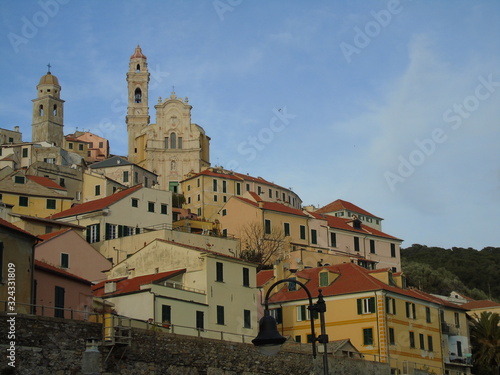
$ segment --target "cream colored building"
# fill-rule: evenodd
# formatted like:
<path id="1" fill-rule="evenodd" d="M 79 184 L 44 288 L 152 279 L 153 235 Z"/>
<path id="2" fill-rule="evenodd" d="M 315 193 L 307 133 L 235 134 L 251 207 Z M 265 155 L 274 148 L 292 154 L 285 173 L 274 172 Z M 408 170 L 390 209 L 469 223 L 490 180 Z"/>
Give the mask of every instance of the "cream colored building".
<path id="1" fill-rule="evenodd" d="M 127 249 L 108 248 L 107 241 L 144 232 L 146 228 L 154 228 L 171 227 L 172 220 L 171 201 L 171 193 L 155 189 L 147 188 L 137 185 L 128 189 L 119 191 L 109 196 L 77 205 L 52 217 L 56 220 L 80 225 L 86 227 L 85 234 L 86 240 L 96 249 L 107 258 L 115 263 L 121 252 L 127 254 Z"/>
<path id="2" fill-rule="evenodd" d="M 118 314 L 142 320 L 152 319 L 158 323 L 167 320 L 162 312 L 168 310 L 168 319 L 174 333 L 201 336 L 241 342 L 243 335 L 248 343 L 258 333 L 256 279 L 256 264 L 219 253 L 217 248 L 210 250 L 159 239 L 155 239 L 140 250 L 112 268 L 109 273 L 108 286 L 102 284 L 103 291 L 97 295 L 113 303 Z M 147 275 L 151 281 L 129 293 L 119 293 L 119 280 L 126 277 L 129 285 L 133 284 L 142 277 Z M 156 275 L 173 271 L 177 271 L 156 282 L 152 281 Z"/>
<path id="3" fill-rule="evenodd" d="M 176 96 L 174 92 L 166 99 L 159 98 L 155 106 L 156 114 L 156 123 L 150 124 L 148 87 L 150 78 L 146 56 L 142 52 L 141 48 L 137 46 L 130 60 L 127 76 L 128 90 L 128 107 L 126 119 L 128 135 L 128 160 L 158 175 L 158 181 L 161 189 L 180 193 L 179 183 L 189 171 L 198 172 L 203 168 L 210 165 L 209 156 L 209 139 L 202 127 L 191 122 L 191 107 L 187 98 L 183 99 Z"/>
<path id="4" fill-rule="evenodd" d="M 19 126 L 15 126 L 13 130 L 6 129 L 0 128 L 0 145 L 4 144 L 13 143 L 18 143 L 22 142 L 22 134 L 19 129 L 20 129 Z"/>
<path id="5" fill-rule="evenodd" d="M 144 187 L 154 187 L 158 185 L 158 176 L 150 171 L 135 164 L 119 156 L 114 156 L 103 161 L 92 164 L 89 168 L 94 172 L 99 173 L 114 181 L 118 182 L 123 185 L 129 187 L 142 183 Z"/>
<path id="6" fill-rule="evenodd" d="M 81 196 L 78 196 L 82 202 L 87 202 L 109 196 L 120 190 L 126 189 L 128 187 L 100 173 L 95 172 L 91 169 L 87 169 L 83 175 L 83 182 L 81 188 Z"/>
<path id="7" fill-rule="evenodd" d="M 281 203 L 296 209 L 301 209 L 302 199 L 291 190 L 282 187 L 266 180 L 261 177 L 255 177 L 231 171 L 218 167 L 204 168 L 200 173 L 190 172 L 181 183 L 182 191 L 185 198 L 185 203 L 183 207 L 189 209 L 195 214 L 210 221 L 217 219 L 219 212 L 232 195 L 241 197 L 247 192 L 252 192 L 256 194 L 264 201 Z"/>

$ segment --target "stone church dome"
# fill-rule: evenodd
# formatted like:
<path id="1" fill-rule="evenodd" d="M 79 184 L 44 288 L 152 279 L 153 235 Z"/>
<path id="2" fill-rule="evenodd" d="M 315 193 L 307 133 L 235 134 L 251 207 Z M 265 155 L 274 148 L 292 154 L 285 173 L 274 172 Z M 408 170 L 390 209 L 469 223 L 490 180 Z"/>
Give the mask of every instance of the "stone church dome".
<path id="1" fill-rule="evenodd" d="M 59 86 L 59 83 L 57 77 L 55 76 L 50 72 L 49 71 L 46 75 L 42 76 L 40 80 L 39 85 L 50 85 Z"/>

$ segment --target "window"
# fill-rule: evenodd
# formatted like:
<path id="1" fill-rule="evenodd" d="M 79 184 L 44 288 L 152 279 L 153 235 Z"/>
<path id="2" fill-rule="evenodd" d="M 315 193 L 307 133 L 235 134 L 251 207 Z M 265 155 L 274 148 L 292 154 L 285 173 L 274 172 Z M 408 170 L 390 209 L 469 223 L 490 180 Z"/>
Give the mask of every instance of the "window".
<path id="1" fill-rule="evenodd" d="M 153 202 L 148 202 L 148 212 L 153 212 L 154 214 L 155 210 L 155 203 Z"/>
<path id="2" fill-rule="evenodd" d="M 98 196 L 101 194 L 101 186 L 99 185 L 95 185 L 95 195 Z"/>
<path id="3" fill-rule="evenodd" d="M 216 262 L 216 281 L 221 282 L 225 281 L 224 280 L 223 273 L 223 263 L 219 262 Z"/>
<path id="4" fill-rule="evenodd" d="M 63 268 L 69 268 L 69 254 L 65 253 L 61 253 L 60 256 L 60 267 Z"/>
<path id="5" fill-rule="evenodd" d="M 223 215 L 221 216 L 226 216 L 227 214 L 227 210 L 225 209 L 223 209 L 221 213 Z"/>
<path id="6" fill-rule="evenodd" d="M 136 198 L 132 198 L 131 201 L 131 206 L 136 208 L 138 207 L 138 203 L 140 201 Z"/>
<path id="7" fill-rule="evenodd" d="M 370 240 L 370 253 L 374 254 L 375 252 L 375 240 Z"/>
<path id="8" fill-rule="evenodd" d="M 79 151 L 83 151 L 84 149 L 84 145 L 83 144 L 79 144 L 78 147 Z"/>
<path id="9" fill-rule="evenodd" d="M 163 305 L 162 303 L 162 311 L 161 316 L 162 322 L 166 322 L 171 323 L 171 306 L 169 305 Z"/>
<path id="10" fill-rule="evenodd" d="M 251 311 L 249 310 L 244 310 L 244 328 L 251 328 Z"/>
<path id="11" fill-rule="evenodd" d="M 28 157 L 28 148 L 23 148 L 22 151 L 22 157 L 24 158 Z"/>
<path id="12" fill-rule="evenodd" d="M 222 192 L 225 193 L 227 192 L 227 181 L 222 181 Z"/>
<path id="13" fill-rule="evenodd" d="M 199 330 L 203 330 L 204 328 L 204 312 L 202 311 L 196 311 L 196 328 Z"/>
<path id="14" fill-rule="evenodd" d="M 216 324 L 220 325 L 224 325 L 225 324 L 224 315 L 224 306 L 217 305 L 217 309 L 216 307 L 217 313 L 217 318 Z"/>
<path id="15" fill-rule="evenodd" d="M 361 229 L 361 221 L 357 219 L 356 218 L 353 222 L 353 228 L 356 229 Z"/>
<path id="16" fill-rule="evenodd" d="M 95 243 L 100 241 L 100 225 L 98 224 L 94 224 L 86 227 L 86 239 L 88 243 Z"/>
<path id="17" fill-rule="evenodd" d="M 300 335 L 296 335 L 295 338 L 295 342 L 300 343 L 301 343 L 301 336 Z"/>
<path id="18" fill-rule="evenodd" d="M 241 185 L 240 183 L 236 183 L 236 195 L 241 195 Z"/>
<path id="19" fill-rule="evenodd" d="M 215 202 L 219 201 L 218 200 L 218 196 L 216 195 L 214 195 L 213 200 Z"/>
<path id="20" fill-rule="evenodd" d="M 168 209 L 168 205 L 167 204 L 163 204 L 163 202 L 160 207 L 161 207 L 161 214 L 165 214 L 164 215 L 168 214 L 167 209 Z"/>
<path id="21" fill-rule="evenodd" d="M 65 301 L 64 300 L 65 294 L 65 290 L 63 287 L 55 286 L 55 291 L 54 308 L 55 306 L 54 313 L 54 317 L 63 318 L 64 318 L 64 305 Z"/>
<path id="22" fill-rule="evenodd" d="M 321 287 L 325 287 L 329 285 L 329 283 L 328 272 L 321 272 L 319 275 L 319 286 Z"/>
<path id="23" fill-rule="evenodd" d="M 306 238 L 306 227 L 302 225 L 300 227 L 300 238 L 301 240 L 305 240 Z"/>
<path id="24" fill-rule="evenodd" d="M 182 149 L 182 137 L 178 137 L 178 145 L 177 143 L 178 149 Z"/>
<path id="25" fill-rule="evenodd" d="M 169 148 L 169 137 L 165 137 L 164 140 L 164 148 L 167 149 Z"/>
<path id="26" fill-rule="evenodd" d="M 361 251 L 360 250 L 359 237 L 354 237 L 354 250 L 357 252 Z"/>
<path id="27" fill-rule="evenodd" d="M 140 88 L 136 88 L 134 96 L 135 103 L 141 103 L 142 101 L 142 93 Z"/>
<path id="28" fill-rule="evenodd" d="M 419 334 L 419 339 L 420 349 L 425 350 L 425 339 L 423 334 Z"/>
<path id="29" fill-rule="evenodd" d="M 134 184 L 138 184 L 139 180 L 139 174 L 138 172 L 134 172 Z"/>
<path id="30" fill-rule="evenodd" d="M 103 148 L 104 147 L 103 142 L 99 142 L 99 148 Z"/>
<path id="31" fill-rule="evenodd" d="M 247 183 L 246 186 L 246 191 L 250 191 L 250 184 Z"/>
<path id="32" fill-rule="evenodd" d="M 462 347 L 462 343 L 461 341 L 457 341 L 457 355 L 458 357 L 462 357 L 463 355 Z"/>
<path id="33" fill-rule="evenodd" d="M 272 189 L 269 189 L 268 192 L 268 196 L 271 200 L 272 198 Z"/>
<path id="34" fill-rule="evenodd" d="M 390 297 L 386 297 L 386 310 L 388 314 L 396 314 L 396 301 L 395 299 Z"/>
<path id="35" fill-rule="evenodd" d="M 357 299 L 357 308 L 358 314 L 366 314 L 375 313 L 375 298 L 373 297 L 369 297 L 371 298 Z"/>
<path id="36" fill-rule="evenodd" d="M 269 310 L 270 316 L 274 317 L 278 325 L 283 323 L 282 311 L 282 308 L 277 308 L 275 309 L 271 309 Z"/>
<path id="37" fill-rule="evenodd" d="M 426 321 L 427 323 L 431 323 L 431 312 L 429 307 L 427 307 L 425 308 L 426 312 Z"/>
<path id="38" fill-rule="evenodd" d="M 54 199 L 47 199 L 46 204 L 46 208 L 49 209 L 56 209 L 56 200 Z"/>
<path id="39" fill-rule="evenodd" d="M 309 310 L 308 310 L 306 305 L 299 305 L 301 306 L 296 306 L 297 316 L 297 321 L 302 321 L 309 320 Z"/>
<path id="40" fill-rule="evenodd" d="M 14 183 L 19 184 L 24 184 L 25 182 L 25 177 L 23 176 L 15 176 L 14 179 Z"/>
<path id="41" fill-rule="evenodd" d="M 389 328 L 389 344 L 391 345 L 395 345 L 395 335 L 394 328 Z"/>
<path id="42" fill-rule="evenodd" d="M 311 243 L 313 244 L 317 244 L 317 230 L 313 229 L 311 229 Z"/>
<path id="43" fill-rule="evenodd" d="M 127 171 L 123 171 L 123 182 L 129 182 L 129 172 Z"/>
<path id="44" fill-rule="evenodd" d="M 20 196 L 19 199 L 19 206 L 24 207 L 28 207 L 28 202 L 29 204 L 28 197 L 24 196 Z"/>
<path id="45" fill-rule="evenodd" d="M 286 236 L 290 236 L 290 224 L 288 223 L 284 223 L 284 235 Z"/>
<path id="46" fill-rule="evenodd" d="M 117 225 L 106 223 L 105 225 L 106 229 L 105 234 L 105 239 L 108 240 L 118 238 L 117 227 Z"/>
<path id="47" fill-rule="evenodd" d="M 390 246 L 391 244 L 391 257 L 395 258 L 396 256 L 396 245 L 391 243 Z"/>
<path id="48" fill-rule="evenodd" d="M 330 242 L 331 242 L 330 246 L 333 247 L 337 247 L 336 238 L 336 233 L 331 232 L 330 235 Z"/>
<path id="49" fill-rule="evenodd" d="M 409 338 L 410 344 L 410 348 L 415 348 L 415 336 L 414 332 L 409 332 Z"/>
<path id="50" fill-rule="evenodd" d="M 373 345 L 373 329 L 371 328 L 367 328 L 363 329 L 363 345 L 368 346 L 369 346 Z"/>
<path id="51" fill-rule="evenodd" d="M 427 339 L 428 343 L 428 351 L 433 351 L 433 340 L 432 336 L 428 335 Z"/>
<path id="52" fill-rule="evenodd" d="M 271 221 L 269 219 L 265 219 L 265 234 L 271 234 Z"/>
<path id="53" fill-rule="evenodd" d="M 217 192 L 217 180 L 215 179 L 213 179 L 213 191 L 216 192 Z"/>
<path id="54" fill-rule="evenodd" d="M 243 286 L 249 287 L 250 285 L 250 275 L 249 268 L 245 267 L 243 267 Z"/>
<path id="55" fill-rule="evenodd" d="M 406 302 L 406 317 L 410 319 L 416 319 L 416 306 L 414 303 Z"/>
<path id="56" fill-rule="evenodd" d="M 460 324 L 459 313 L 455 312 L 454 315 L 455 325 L 458 329 L 460 326 Z"/>
<path id="57" fill-rule="evenodd" d="M 61 187 L 65 187 L 65 180 L 64 178 L 60 178 L 59 180 L 59 184 Z"/>

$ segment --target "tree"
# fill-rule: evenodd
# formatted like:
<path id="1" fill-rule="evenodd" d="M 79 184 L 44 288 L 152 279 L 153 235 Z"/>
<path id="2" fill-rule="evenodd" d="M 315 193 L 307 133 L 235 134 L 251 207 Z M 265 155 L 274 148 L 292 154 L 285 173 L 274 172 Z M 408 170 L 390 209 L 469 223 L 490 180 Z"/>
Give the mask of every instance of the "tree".
<path id="1" fill-rule="evenodd" d="M 500 374 L 500 316 L 498 313 L 486 312 L 482 312 L 480 316 L 475 315 L 471 329 L 471 337 L 475 374 L 480 375 L 491 375 Z"/>
<path id="2" fill-rule="evenodd" d="M 264 226 L 256 222 L 248 224 L 242 228 L 240 234 L 242 249 L 240 257 L 243 259 L 255 262 L 260 264 L 262 268 L 270 265 L 272 261 L 280 255 L 288 243 L 282 229 L 277 227 L 272 227 L 270 233 L 266 233 Z"/>

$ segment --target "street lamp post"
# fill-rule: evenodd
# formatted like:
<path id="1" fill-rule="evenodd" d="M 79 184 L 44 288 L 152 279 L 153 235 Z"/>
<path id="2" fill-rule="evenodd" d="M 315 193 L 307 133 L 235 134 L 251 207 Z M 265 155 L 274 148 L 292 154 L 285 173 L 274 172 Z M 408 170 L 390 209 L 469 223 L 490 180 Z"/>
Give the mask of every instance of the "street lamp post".
<path id="1" fill-rule="evenodd" d="M 328 336 L 326 333 L 324 312 L 326 312 L 326 304 L 323 297 L 321 288 L 319 291 L 317 304 L 313 304 L 311 293 L 303 283 L 292 278 L 280 280 L 271 285 L 266 294 L 264 315 L 259 322 L 259 331 L 258 336 L 251 342 L 256 346 L 260 348 L 263 353 L 270 355 L 276 354 L 280 347 L 287 339 L 280 335 L 277 329 L 277 322 L 270 314 L 268 304 L 271 290 L 281 283 L 292 282 L 301 286 L 307 293 L 309 301 L 308 309 L 311 313 L 311 338 L 313 358 L 316 358 L 316 341 L 324 345 L 323 362 L 324 374 L 328 375 L 328 363 L 327 350 Z M 321 333 L 317 338 L 315 333 L 314 318 L 314 312 L 319 313 Z"/>

